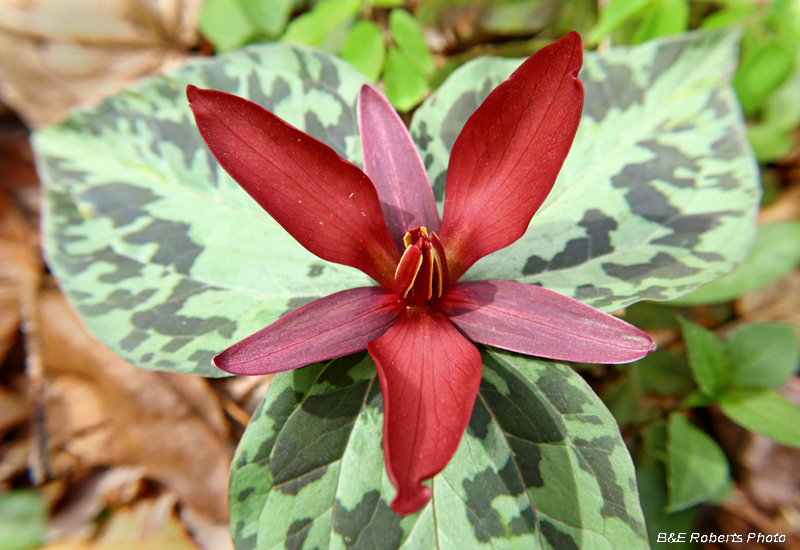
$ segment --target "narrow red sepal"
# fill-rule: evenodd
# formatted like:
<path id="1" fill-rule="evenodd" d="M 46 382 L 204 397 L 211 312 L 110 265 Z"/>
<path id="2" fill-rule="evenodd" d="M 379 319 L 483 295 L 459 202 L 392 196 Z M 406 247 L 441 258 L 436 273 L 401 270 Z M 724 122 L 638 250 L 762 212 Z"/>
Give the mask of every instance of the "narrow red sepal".
<path id="1" fill-rule="evenodd" d="M 403 237 L 409 229 L 422 226 L 431 231 L 438 231 L 440 226 L 439 216 L 431 186 L 422 161 L 408 130 L 396 111 L 382 94 L 367 84 L 361 88 L 358 105 L 358 120 L 365 173 L 370 177 L 377 191 L 386 223 L 394 241 L 400 250 L 404 250 Z"/>
<path id="2" fill-rule="evenodd" d="M 368 342 L 382 335 L 405 309 L 405 305 L 396 294 L 379 287 L 362 287 L 339 292 L 317 300 L 284 316 L 274 323 L 239 342 L 214 357 L 213 362 L 216 367 L 233 374 L 252 375 L 276 373 L 304 366 L 319 361 L 332 359 L 367 349 Z"/>
<path id="3" fill-rule="evenodd" d="M 506 281 L 457 282 L 436 306 L 472 341 L 525 354 L 560 360 L 594 363 L 624 363 L 637 360 L 654 350 L 655 346 L 647 333 L 611 315 L 556 292 L 533 285 Z"/>
<path id="4" fill-rule="evenodd" d="M 369 343 L 368 350 L 376 365 L 384 402 L 384 450 L 387 472 L 398 493 L 390 508 L 400 515 L 412 514 L 430 499 L 430 490 L 421 483 L 440 472 L 455 453 L 470 418 L 481 379 L 481 357 L 477 349 L 459 333 L 444 315 L 428 308 L 410 307 L 383 336 Z"/>
<path id="5" fill-rule="evenodd" d="M 359 269 L 390 290 L 394 288 L 394 271 L 400 256 L 384 222 L 377 194 L 368 177 L 355 166 L 338 156 L 331 148 L 300 131 L 254 103 L 226 93 L 188 86 L 187 93 L 199 130 L 218 162 L 245 191 L 305 248 L 320 258 Z"/>
<path id="6" fill-rule="evenodd" d="M 448 167 L 444 211 L 440 236 L 447 253 L 451 283 L 456 281 L 477 260 L 516 241 L 524 234 L 532 217 L 551 190 L 570 148 L 578 127 L 583 103 L 583 87 L 578 77 L 582 62 L 582 44 L 579 34 L 573 32 L 542 49 L 526 61 L 504 82 L 497 87 L 469 119 L 455 142 Z"/>

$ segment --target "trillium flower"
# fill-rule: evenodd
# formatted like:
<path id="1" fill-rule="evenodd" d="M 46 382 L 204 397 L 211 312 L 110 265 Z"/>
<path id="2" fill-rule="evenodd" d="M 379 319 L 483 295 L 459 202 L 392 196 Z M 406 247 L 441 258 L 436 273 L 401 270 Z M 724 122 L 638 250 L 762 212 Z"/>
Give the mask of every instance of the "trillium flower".
<path id="1" fill-rule="evenodd" d="M 200 132 L 219 163 L 247 193 L 307 250 L 324 260 L 360 269 L 380 285 L 348 290 L 324 297 L 296 310 L 217 355 L 213 364 L 229 373 L 251 375 L 281 372 L 368 349 L 377 369 L 384 405 L 384 450 L 387 473 L 398 494 L 390 507 L 401 516 L 415 512 L 430 499 L 430 490 L 421 483 L 440 472 L 454 454 L 469 421 L 481 380 L 481 355 L 471 341 L 516 352 L 567 361 L 617 363 L 637 360 L 655 348 L 644 331 L 564 295 L 534 285 L 505 281 L 458 282 L 475 261 L 513 243 L 525 233 L 531 219 L 552 188 L 577 131 L 583 103 L 583 86 L 577 76 L 582 63 L 582 39 L 574 32 L 536 53 L 492 92 L 468 120 L 453 147 L 448 168 L 443 216 L 440 222 L 432 189 L 417 149 L 399 116 L 381 94 L 367 85 L 359 92 L 358 115 L 364 171 L 338 156 L 333 150 L 255 104 L 233 95 L 188 86 L 187 93 Z"/>

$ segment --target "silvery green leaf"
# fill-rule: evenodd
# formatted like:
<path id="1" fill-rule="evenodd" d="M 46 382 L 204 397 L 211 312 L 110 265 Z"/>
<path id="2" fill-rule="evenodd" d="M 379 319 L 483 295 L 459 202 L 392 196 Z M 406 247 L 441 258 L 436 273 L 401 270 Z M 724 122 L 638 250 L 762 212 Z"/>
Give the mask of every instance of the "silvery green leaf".
<path id="1" fill-rule="evenodd" d="M 402 519 L 388 508 L 395 492 L 385 473 L 381 443 L 383 420 L 381 395 L 373 363 L 367 354 L 359 354 L 277 375 L 247 429 L 233 461 L 230 493 L 232 533 L 237 550 L 343 548 L 424 550 L 498 548 L 526 550 L 552 548 L 648 548 L 632 463 L 613 417 L 579 375 L 566 365 L 487 349 L 482 350 L 484 376 L 469 426 L 455 455 L 444 471 L 430 481 L 432 500 L 418 512 Z"/>

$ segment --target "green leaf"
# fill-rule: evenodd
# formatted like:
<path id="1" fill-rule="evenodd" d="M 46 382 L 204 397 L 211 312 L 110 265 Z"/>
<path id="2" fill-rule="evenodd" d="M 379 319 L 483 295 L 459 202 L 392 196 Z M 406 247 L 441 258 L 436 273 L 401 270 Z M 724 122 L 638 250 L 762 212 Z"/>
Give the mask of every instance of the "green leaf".
<path id="1" fill-rule="evenodd" d="M 365 78 L 347 63 L 317 51 L 284 44 L 273 44 L 194 61 L 169 75 L 147 81 L 59 124 L 36 132 L 34 142 L 44 186 L 44 244 L 49 265 L 84 322 L 97 337 L 123 358 L 142 368 L 168 370 L 215 376 L 223 375 L 209 363 L 215 354 L 313 299 L 349 288 L 374 284 L 370 278 L 355 269 L 323 262 L 303 249 L 220 168 L 199 135 L 184 92 L 188 84 L 236 93 L 263 105 L 293 125 L 333 147 L 343 157 L 360 164 L 355 103 Z"/>
<path id="2" fill-rule="evenodd" d="M 745 1 L 740 2 L 728 2 L 724 9 L 713 13 L 703 19 L 701 28 L 709 30 L 742 24 L 748 18 L 757 13 L 759 6 Z"/>
<path id="3" fill-rule="evenodd" d="M 561 0 L 557 2 L 549 2 L 545 0 L 426 0 L 417 4 L 414 13 L 422 24 L 444 28 L 460 28 L 465 20 L 470 22 L 470 30 L 475 36 L 500 35 L 512 37 L 533 36 L 545 29 L 563 34 L 575 29 L 583 35 L 596 23 L 597 3 L 593 0 Z"/>
<path id="4" fill-rule="evenodd" d="M 303 0 L 240 0 L 249 17 L 251 24 L 266 38 L 270 40 L 274 40 L 282 34 L 286 27 L 290 16 L 293 10 L 303 5 Z"/>
<path id="5" fill-rule="evenodd" d="M 664 351 L 657 351 L 632 364 L 629 368 L 635 369 L 643 391 L 664 395 L 685 395 L 695 390 L 695 385 L 692 380 L 692 372 L 684 356 L 681 354 Z"/>
<path id="6" fill-rule="evenodd" d="M 224 52 L 241 46 L 249 41 L 256 33 L 256 29 L 251 22 L 247 12 L 239 0 L 203 0 L 199 23 L 200 31 L 204 37 L 210 41 L 218 52 Z"/>
<path id="7" fill-rule="evenodd" d="M 615 386 L 613 389 L 603 396 L 603 401 L 621 427 L 625 427 L 632 424 L 641 424 L 653 419 L 656 414 L 653 410 L 645 407 L 641 388 L 635 383 L 636 381 L 632 375 Z"/>
<path id="8" fill-rule="evenodd" d="M 714 281 L 679 299 L 669 302 L 673 305 L 713 304 L 727 302 L 778 280 L 795 269 L 800 262 L 800 221 L 788 221 L 760 225 L 749 255 L 733 273 Z"/>
<path id="9" fill-rule="evenodd" d="M 737 95 L 745 112 L 752 113 L 759 109 L 771 94 L 776 90 L 786 81 L 794 66 L 794 57 L 785 47 L 776 40 L 772 40 L 760 46 L 753 52 L 745 58 L 734 79 L 734 84 Z"/>
<path id="10" fill-rule="evenodd" d="M 636 471 L 637 482 L 639 487 L 642 509 L 644 514 L 651 548 L 659 548 L 658 535 L 662 533 L 685 533 L 690 532 L 697 513 L 696 509 L 686 510 L 675 513 L 667 513 L 665 509 L 668 501 L 665 467 L 660 463 L 648 460 L 645 464 L 637 464 Z M 671 543 L 668 547 L 672 550 L 690 550 L 696 547 L 685 539 L 684 543 Z"/>
<path id="11" fill-rule="evenodd" d="M 395 9 L 390 12 L 389 21 L 389 30 L 393 40 L 398 47 L 417 67 L 421 73 L 427 77 L 431 75 L 435 68 L 430 50 L 428 48 L 422 29 L 416 19 L 408 12 L 402 9 Z"/>
<path id="12" fill-rule="evenodd" d="M 748 137 L 759 162 L 765 164 L 776 160 L 790 153 L 794 145 L 794 141 L 793 130 L 784 129 L 782 124 L 761 123 L 759 124 L 754 124 L 748 127 Z"/>
<path id="13" fill-rule="evenodd" d="M 372 5 L 376 7 L 389 8 L 396 7 L 402 5 L 404 0 L 367 0 L 367 3 Z"/>
<path id="14" fill-rule="evenodd" d="M 660 301 L 675 298 L 732 270 L 742 260 L 753 238 L 760 191 L 757 169 L 730 81 L 737 57 L 737 35 L 732 33 L 696 34 L 657 40 L 632 48 L 612 48 L 603 56 L 587 51 L 581 76 L 586 90 L 583 117 L 569 155 L 550 196 L 535 215 L 526 234 L 515 243 L 477 262 L 465 276 L 465 280 L 502 279 L 541 285 L 610 312 L 644 299 Z M 464 123 L 495 86 L 518 67 L 519 60 L 477 59 L 462 66 L 415 111 L 410 130 L 419 146 L 438 201 L 443 201 L 449 152 Z"/>
<path id="15" fill-rule="evenodd" d="M 379 29 L 372 21 L 360 21 L 353 26 L 342 48 L 341 57 L 365 75 L 370 81 L 375 82 L 383 70 L 386 57 L 386 47 Z"/>
<path id="16" fill-rule="evenodd" d="M 769 437 L 775 441 L 784 445 L 800 448 L 800 408 L 784 396 L 771 389 L 737 389 L 722 396 L 718 401 L 721 410 L 729 418 L 741 426 L 749 430 Z"/>
<path id="17" fill-rule="evenodd" d="M 601 10 L 597 25 L 591 30 L 587 37 L 587 41 L 591 44 L 595 44 L 635 16 L 644 8 L 648 5 L 649 0 L 612 0 Z"/>
<path id="18" fill-rule="evenodd" d="M 712 405 L 715 399 L 699 391 L 690 394 L 680 403 L 679 407 L 680 409 L 706 407 Z"/>
<path id="19" fill-rule="evenodd" d="M 679 511 L 696 505 L 718 494 L 727 484 L 730 478 L 730 468 L 725 454 L 716 442 L 703 431 L 691 424 L 685 416 L 674 411 L 669 417 L 667 450 L 669 459 L 668 464 L 668 511 Z"/>
<path id="20" fill-rule="evenodd" d="M 733 333 L 728 342 L 728 348 L 734 361 L 734 369 L 731 381 L 732 385 L 741 387 L 746 386 L 776 388 L 781 386 L 798 371 L 800 360 L 800 346 L 793 326 L 788 324 L 768 323 L 761 323 L 746 326 Z"/>
<path id="21" fill-rule="evenodd" d="M 330 33 L 353 18 L 359 11 L 361 7 L 361 0 L 323 0 L 316 4 L 313 10 L 298 17 L 289 24 L 284 35 L 281 37 L 281 41 L 288 43 L 303 44 L 314 46 L 322 46 Z"/>
<path id="22" fill-rule="evenodd" d="M 687 30 L 689 17 L 689 5 L 688 0 L 661 0 L 648 6 L 647 15 L 639 26 L 634 36 L 634 43 L 639 44 L 658 37 L 682 33 Z"/>
<path id="23" fill-rule="evenodd" d="M 47 508 L 46 502 L 35 492 L 26 490 L 13 490 L 0 495 L 0 550 L 31 550 L 44 545 L 46 532 Z"/>
<path id="24" fill-rule="evenodd" d="M 797 101 L 797 97 L 800 96 L 800 63 L 795 63 L 794 70 L 784 84 L 769 97 L 764 107 L 762 118 L 768 125 L 781 128 L 787 131 L 793 130 L 800 122 L 800 102 Z M 795 50 L 794 56 L 797 60 L 800 50 Z"/>
<path id="25" fill-rule="evenodd" d="M 425 77 L 415 63 L 404 53 L 393 48 L 389 48 L 384 75 L 384 81 L 387 97 L 395 108 L 400 111 L 408 111 L 419 103 L 428 91 L 428 85 Z"/>
<path id="26" fill-rule="evenodd" d="M 383 416 L 379 385 L 369 355 L 361 354 L 277 375 L 244 434 L 233 463 L 230 496 L 233 536 L 236 550 L 278 548 L 342 548 L 357 547 L 414 550 L 470 548 L 647 548 L 632 463 L 613 419 L 584 381 L 566 365 L 541 361 L 508 353 L 482 350 L 484 377 L 469 427 L 451 463 L 430 482 L 432 501 L 417 513 L 401 519 L 388 508 L 395 493 L 384 471 L 381 439 Z"/>
<path id="27" fill-rule="evenodd" d="M 724 343 L 709 330 L 684 319 L 680 317 L 681 326 L 689 363 L 696 382 L 703 393 L 710 395 L 714 395 L 726 385 L 730 380 L 733 368 L 729 352 Z"/>
<path id="28" fill-rule="evenodd" d="M 200 31 L 214 46 L 216 51 L 220 53 L 237 48 L 253 40 L 270 41 L 279 37 L 285 29 L 292 10 L 300 5 L 300 0 L 204 0 L 200 17 Z"/>

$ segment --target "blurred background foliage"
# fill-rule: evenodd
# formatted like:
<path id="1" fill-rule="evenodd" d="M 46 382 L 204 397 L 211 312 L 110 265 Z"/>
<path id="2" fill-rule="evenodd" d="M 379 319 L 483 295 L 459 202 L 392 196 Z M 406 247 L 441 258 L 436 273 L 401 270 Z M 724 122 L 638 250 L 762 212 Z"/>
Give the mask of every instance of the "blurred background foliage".
<path id="1" fill-rule="evenodd" d="M 586 47 L 601 50 L 700 29 L 741 26 L 741 62 L 734 81 L 762 173 L 763 195 L 760 228 L 750 255 L 736 271 L 671 303 L 639 303 L 624 311 L 625 319 L 651 332 L 660 350 L 637 363 L 617 366 L 575 365 L 615 414 L 637 466 L 640 494 L 653 547 L 659 532 L 780 533 L 800 548 L 800 346 L 800 143 L 800 0 L 613 0 L 427 0 L 220 0 L 156 2 L 124 0 L 99 4 L 80 0 L 1 1 L 0 7 L 0 96 L 10 110 L 3 111 L 0 158 L 4 176 L 0 249 L 7 266 L 12 249 L 38 250 L 36 181 L 19 116 L 30 128 L 57 120 L 70 109 L 113 92 L 137 78 L 167 68 L 193 55 L 211 55 L 258 43 L 277 41 L 307 44 L 341 56 L 381 87 L 399 112 L 409 113 L 460 64 L 480 55 L 526 56 L 574 28 L 583 35 Z M 17 442 L 38 437 L 32 410 L 41 405 L 17 375 L 24 370 L 25 348 L 19 326 L 24 321 L 25 285 L 48 283 L 41 263 L 19 255 L 22 268 L 1 279 L 5 307 L 0 344 L 3 372 L 0 383 L 0 550 L 39 548 L 53 534 L 52 518 L 63 517 L 65 491 L 81 489 L 97 469 L 124 464 L 146 468 L 135 480 L 148 479 L 149 462 L 131 457 L 91 460 L 87 471 L 55 489 L 31 491 Z M 216 430 L 232 448 L 248 418 L 269 380 L 243 388 L 230 381 L 216 381 L 201 391 L 216 393 L 215 410 L 226 414 L 233 428 Z M 118 512 L 110 505 L 157 508 L 152 498 L 160 489 L 138 482 L 131 498 L 101 496 L 102 504 L 79 525 L 98 520 L 106 526 L 90 545 L 69 548 L 111 548 L 107 534 Z M 226 548 L 215 533 L 224 518 L 205 523 L 180 517 L 194 539 L 179 538 L 181 547 Z M 170 486 L 186 472 L 163 473 L 156 487 Z M 176 518 L 168 514 L 160 525 L 169 530 Z M 224 487 L 209 497 L 224 499 Z M 698 547 L 687 542 L 670 547 Z"/>

